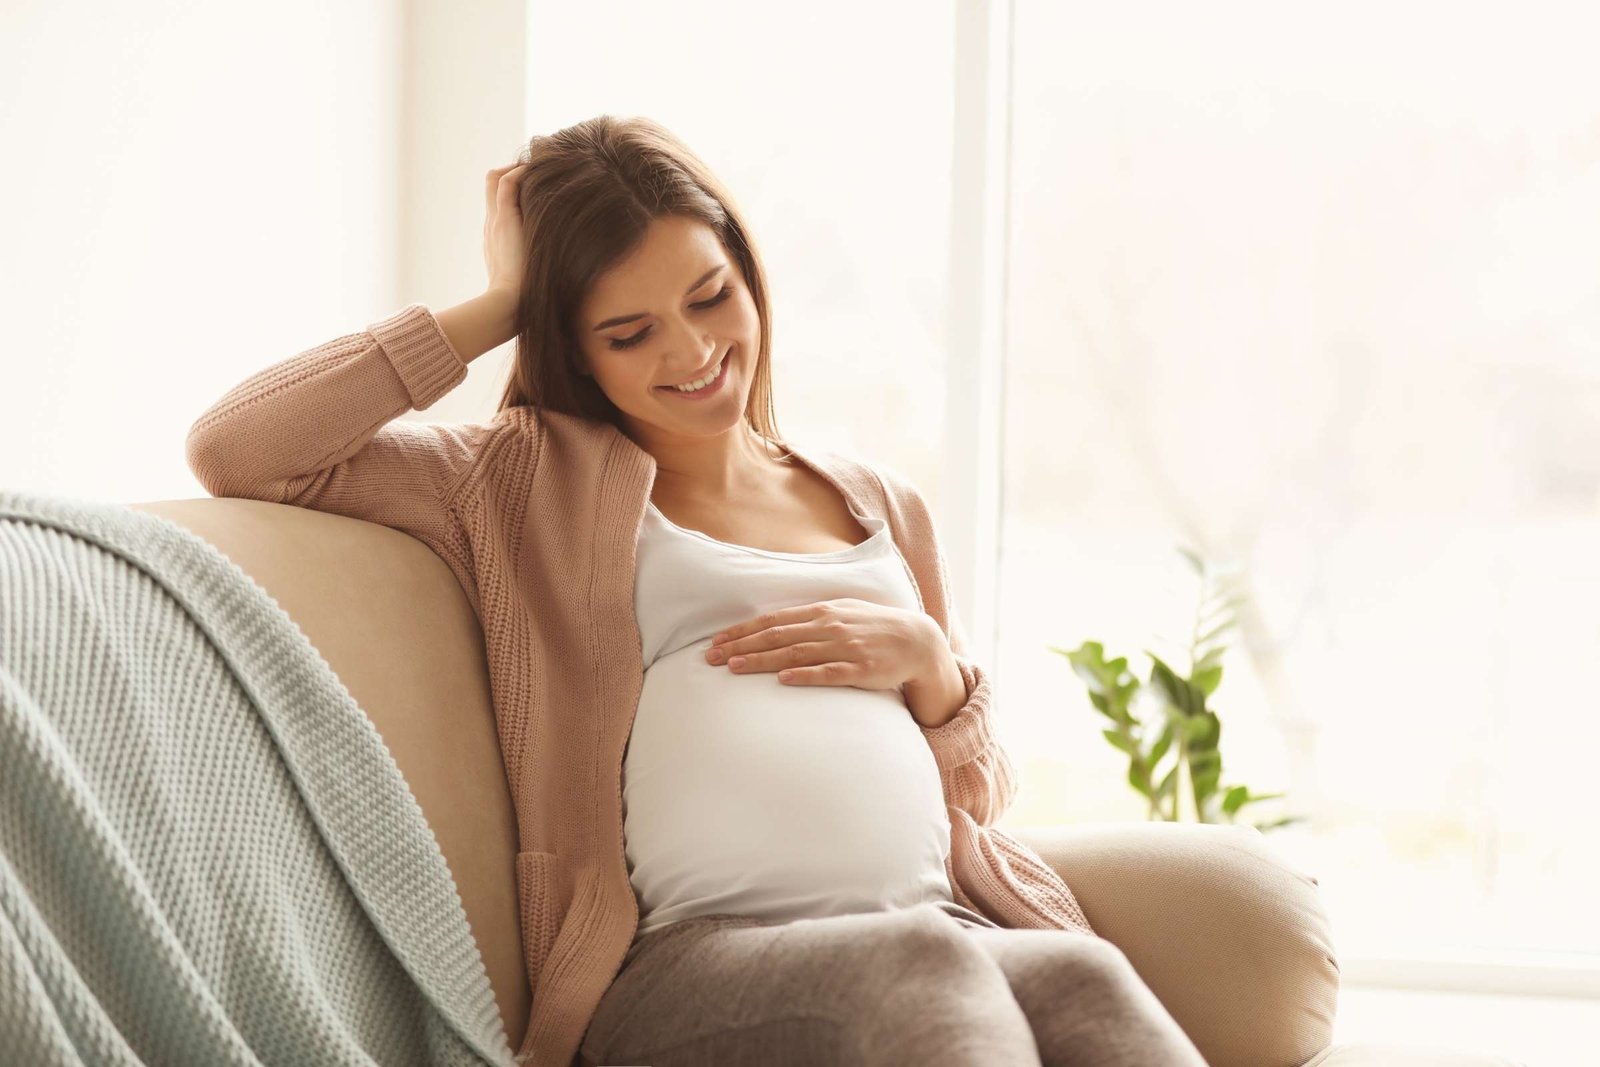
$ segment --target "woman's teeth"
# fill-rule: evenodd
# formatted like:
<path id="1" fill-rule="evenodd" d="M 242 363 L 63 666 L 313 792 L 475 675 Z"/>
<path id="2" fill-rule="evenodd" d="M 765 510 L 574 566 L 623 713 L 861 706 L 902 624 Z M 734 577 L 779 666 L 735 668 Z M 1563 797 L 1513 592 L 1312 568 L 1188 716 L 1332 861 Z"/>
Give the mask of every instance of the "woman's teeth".
<path id="1" fill-rule="evenodd" d="M 682 392 L 692 392 L 704 387 L 716 378 L 726 357 L 726 352 L 716 366 L 706 376 L 693 382 L 682 385 L 667 386 Z"/>

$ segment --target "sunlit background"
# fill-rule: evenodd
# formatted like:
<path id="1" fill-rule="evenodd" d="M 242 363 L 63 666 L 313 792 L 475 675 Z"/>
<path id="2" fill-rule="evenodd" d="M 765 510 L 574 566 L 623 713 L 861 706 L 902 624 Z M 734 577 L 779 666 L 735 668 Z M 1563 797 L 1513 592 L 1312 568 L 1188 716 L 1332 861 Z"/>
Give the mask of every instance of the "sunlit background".
<path id="1" fill-rule="evenodd" d="M 1184 668 L 1200 587 L 1177 549 L 1240 567 L 1250 593 L 1212 701 L 1222 720 L 1223 783 L 1287 795 L 1243 808 L 1240 822 L 1303 817 L 1268 839 L 1320 882 L 1343 967 L 1338 1039 L 1435 1041 L 1557 1064 L 1600 1025 L 1600 835 L 1594 828 L 1600 697 L 1587 675 L 1600 641 L 1600 23 L 1591 4 L 1155 3 L 671 3 L 301 3 L 270 6 L 7 4 L 0 16 L 7 345 L 0 388 L 0 484 L 130 501 L 205 495 L 184 465 L 183 438 L 196 414 L 253 371 L 418 301 L 442 309 L 481 289 L 482 173 L 511 160 L 524 138 L 600 113 L 650 115 L 674 130 L 724 178 L 751 221 L 772 275 L 777 419 L 784 436 L 894 466 L 935 504 L 963 617 L 996 685 L 998 726 L 1024 785 L 1001 827 L 1145 819 L 1146 806 L 1060 649 L 1098 640 L 1148 678 L 1147 649 Z M 473 362 L 467 382 L 416 420 L 477 420 L 493 412 L 510 345 Z"/>

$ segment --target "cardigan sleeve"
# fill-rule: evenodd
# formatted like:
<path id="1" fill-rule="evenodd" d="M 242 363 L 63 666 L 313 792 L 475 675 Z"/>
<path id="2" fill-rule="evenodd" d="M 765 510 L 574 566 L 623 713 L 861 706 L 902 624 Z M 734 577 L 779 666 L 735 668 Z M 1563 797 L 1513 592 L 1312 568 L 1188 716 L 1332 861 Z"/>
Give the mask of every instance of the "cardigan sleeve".
<path id="1" fill-rule="evenodd" d="M 466 367 L 426 305 L 414 304 L 364 330 L 335 338 L 256 373 L 226 392 L 189 427 L 185 449 L 189 468 L 210 495 L 250 498 L 344 515 L 403 530 L 452 562 L 461 541 L 448 504 L 469 471 L 493 427 L 487 424 L 433 424 L 395 419 L 411 409 L 424 410 L 466 377 Z"/>
<path id="2" fill-rule="evenodd" d="M 993 692 L 987 672 L 968 656 L 966 638 L 958 614 L 950 602 L 947 567 L 926 502 L 913 485 L 890 469 L 874 470 L 884 487 L 891 521 L 902 531 L 903 551 L 918 583 L 925 612 L 935 619 L 945 634 L 968 692 L 964 703 L 953 718 L 934 728 L 919 726 L 934 755 L 947 803 L 963 810 L 981 826 L 992 826 L 1012 804 L 1019 788 L 1016 770 L 993 728 Z"/>
<path id="3" fill-rule="evenodd" d="M 968 690 L 967 700 L 952 719 L 936 727 L 919 727 L 934 753 L 947 803 L 967 812 L 981 826 L 992 826 L 1012 804 L 1019 788 L 1015 768 L 992 728 L 992 688 L 987 673 L 958 649 L 959 640 L 952 637 L 952 651 Z"/>

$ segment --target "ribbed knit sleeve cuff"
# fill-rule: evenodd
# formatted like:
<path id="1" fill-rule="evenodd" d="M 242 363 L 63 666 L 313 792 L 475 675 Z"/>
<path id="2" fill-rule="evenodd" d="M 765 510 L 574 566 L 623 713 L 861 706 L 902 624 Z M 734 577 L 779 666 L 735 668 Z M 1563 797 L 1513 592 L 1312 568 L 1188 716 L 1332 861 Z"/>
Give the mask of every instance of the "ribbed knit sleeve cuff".
<path id="1" fill-rule="evenodd" d="M 467 376 L 467 366 L 450 343 L 430 309 L 425 304 L 410 304 L 397 314 L 368 327 L 398 374 L 411 398 L 414 410 L 425 410 Z"/>
<path id="2" fill-rule="evenodd" d="M 941 772 L 957 768 L 973 760 L 993 743 L 990 718 L 991 688 L 987 674 L 974 663 L 957 656 L 955 661 L 968 689 L 968 699 L 953 718 L 937 727 L 919 727 L 935 755 L 936 764 Z"/>

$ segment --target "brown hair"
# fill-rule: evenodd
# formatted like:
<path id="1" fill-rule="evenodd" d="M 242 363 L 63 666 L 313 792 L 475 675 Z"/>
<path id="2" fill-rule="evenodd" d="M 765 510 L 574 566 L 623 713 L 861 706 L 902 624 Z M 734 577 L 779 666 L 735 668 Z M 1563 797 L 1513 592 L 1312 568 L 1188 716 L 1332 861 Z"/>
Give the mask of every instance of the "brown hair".
<path id="1" fill-rule="evenodd" d="M 519 302 L 517 351 L 498 409 L 526 405 L 621 425 L 620 413 L 593 378 L 581 373 L 583 354 L 577 338 L 577 310 L 593 279 L 639 246 L 651 221 L 666 214 L 697 219 L 712 229 L 742 272 L 760 319 L 760 345 L 744 419 L 768 443 L 780 440 L 773 411 L 770 363 L 771 314 L 764 267 L 746 224 L 729 191 L 688 147 L 661 125 L 649 118 L 600 115 L 549 134 L 534 136 L 517 157 L 527 168 L 520 183 L 519 200 L 527 243 L 527 263 Z"/>

